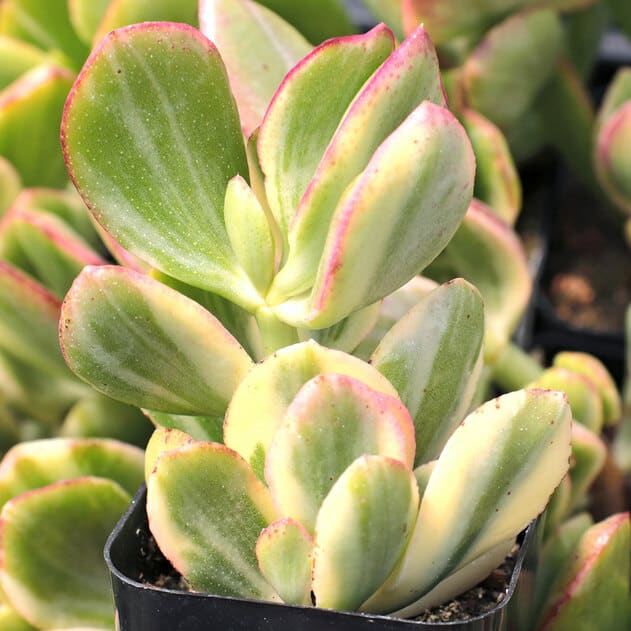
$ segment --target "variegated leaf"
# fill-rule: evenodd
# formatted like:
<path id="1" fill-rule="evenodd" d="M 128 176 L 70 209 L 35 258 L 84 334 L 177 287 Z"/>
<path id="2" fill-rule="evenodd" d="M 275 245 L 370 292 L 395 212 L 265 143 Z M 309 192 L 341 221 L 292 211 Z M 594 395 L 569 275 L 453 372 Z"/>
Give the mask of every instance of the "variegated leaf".
<path id="1" fill-rule="evenodd" d="M 19 193 L 21 186 L 21 180 L 19 175 L 11 163 L 5 158 L 0 155 L 0 217 L 5 213 Z"/>
<path id="2" fill-rule="evenodd" d="M 258 138 L 258 156 L 265 179 L 265 188 L 271 209 L 286 240 L 291 221 L 326 149 L 345 112 L 361 87 L 392 51 L 394 43 L 391 31 L 382 25 L 365 34 L 336 39 L 326 42 L 317 48 L 296 65 L 284 79 L 271 102 L 260 127 Z M 318 99 L 318 108 L 312 107 L 313 99 Z M 321 94 L 327 94 L 329 98 L 322 99 Z"/>
<path id="3" fill-rule="evenodd" d="M 411 470 L 414 460 L 414 427 L 408 411 L 398 398 L 377 392 L 357 379 L 337 374 L 323 374 L 315 377 L 302 386 L 289 406 L 285 416 L 275 433 L 266 457 L 265 476 L 279 514 L 294 518 L 312 533 L 322 502 L 342 473 L 359 457 L 366 454 L 382 455 L 401 461 Z"/>
<path id="4" fill-rule="evenodd" d="M 572 462 L 569 473 L 571 481 L 570 509 L 583 508 L 588 501 L 588 492 L 593 483 L 604 467 L 607 454 L 607 445 L 597 434 L 573 421 L 572 430 Z"/>
<path id="5" fill-rule="evenodd" d="M 280 350 L 253 367 L 239 385 L 230 403 L 224 426 L 224 443 L 236 451 L 250 464 L 257 475 L 262 479 L 266 453 L 277 429 L 285 416 L 288 407 L 300 389 L 306 382 L 320 374 L 335 373 L 355 378 L 377 391 L 392 396 L 396 396 L 396 390 L 378 371 L 368 364 L 350 355 L 320 346 L 315 341 L 307 341 Z"/>
<path id="6" fill-rule="evenodd" d="M 147 482 L 156 465 L 158 459 L 163 452 L 175 450 L 188 444 L 192 444 L 197 441 L 190 435 L 177 429 L 171 428 L 158 427 L 153 433 L 147 444 L 145 452 L 145 462 L 144 475 Z"/>
<path id="7" fill-rule="evenodd" d="M 236 386 L 250 367 L 251 361 L 240 345 L 211 314 L 195 302 L 147 276 L 116 266 L 88 267 L 78 276 L 66 298 L 61 312 L 60 339 L 66 361 L 75 373 L 101 391 L 121 401 L 141 407 L 181 414 L 222 415 Z"/>
<path id="8" fill-rule="evenodd" d="M 312 584 L 316 605 L 320 607 L 347 610 L 357 609 L 387 578 L 402 554 L 415 523 L 418 507 L 418 491 L 413 474 L 402 462 L 383 456 L 365 455 L 353 462 L 336 482 L 325 499 L 318 515 L 315 530 L 313 555 Z"/>
<path id="9" fill-rule="evenodd" d="M 199 441 L 223 442 L 223 416 L 200 416 L 171 414 L 164 412 L 160 412 L 144 409 L 143 411 L 146 415 L 157 428 L 163 427 L 164 428 L 178 430 L 187 433 Z"/>
<path id="10" fill-rule="evenodd" d="M 462 279 L 456 279 L 432 291 L 395 324 L 385 336 L 371 357 L 371 364 L 393 384 L 414 420 L 416 447 L 415 467 L 438 457 L 446 441 L 468 410 L 476 387 L 481 365 L 480 359 L 484 332 L 484 308 L 479 294 L 474 287 Z"/>
<path id="11" fill-rule="evenodd" d="M 201 0 L 199 11 L 201 31 L 217 46 L 226 65 L 232 90 L 238 105 L 244 133 L 248 136 L 258 127 L 275 92 L 284 77 L 298 61 L 309 53 L 312 47 L 298 31 L 275 13 L 258 3 L 247 0 Z"/>
<path id="12" fill-rule="evenodd" d="M 309 288 L 313 283 L 330 224 L 339 200 L 347 187 L 367 166 L 375 151 L 390 134 L 395 131 L 424 99 L 442 106 L 446 105 L 435 50 L 425 31 L 420 27 L 398 47 L 374 73 L 354 98 L 336 130 L 299 203 L 290 229 L 288 260 L 275 279 L 269 299 L 276 302 L 277 298 L 294 296 Z M 407 159 L 400 156 L 401 162 Z"/>
<path id="13" fill-rule="evenodd" d="M 73 627 L 87 626 L 106 628 L 113 626 L 114 618 L 109 574 L 101 555 L 107 537 L 130 501 L 130 495 L 113 481 L 100 478 L 76 478 L 22 494 L 5 505 L 0 514 L 0 543 L 3 559 L 0 575 L 2 589 L 12 607 L 38 628 Z"/>
<path id="14" fill-rule="evenodd" d="M 307 605 L 311 604 L 310 597 L 312 556 L 313 542 L 312 537 L 300 523 L 290 518 L 285 517 L 273 523 L 262 531 L 256 543 L 256 554 L 261 571 L 267 580 L 274 588 L 284 602 L 288 604 Z"/>
<path id="15" fill-rule="evenodd" d="M 261 531 L 277 518 L 269 492 L 237 454 L 223 445 L 199 442 L 163 453 L 158 459 L 147 484 L 147 512 L 151 530 L 161 550 L 177 570 L 184 575 L 195 589 L 217 594 L 268 600 L 279 599 L 260 573 L 255 553 L 256 542 Z"/>
<path id="16" fill-rule="evenodd" d="M 570 433 L 571 417 L 569 407 L 562 393 L 542 390 L 524 390 L 508 394 L 488 402 L 470 414 L 456 430 L 441 453 L 423 497 L 415 529 L 403 559 L 386 583 L 364 607 L 373 611 L 392 611 L 402 608 L 428 592 L 448 576 L 520 532 L 531 520 L 543 510 L 550 496 L 567 471 L 570 452 Z"/>
<path id="17" fill-rule="evenodd" d="M 114 31 L 95 49 L 69 95 L 62 124 L 62 143 L 70 175 L 95 217 L 122 246 L 160 270 L 187 283 L 213 291 L 251 310 L 261 301 L 230 249 L 223 217 L 223 207 L 227 183 L 234 175 L 247 173 L 247 164 L 236 106 L 230 92 L 226 72 L 215 46 L 194 29 L 179 23 L 145 23 Z"/>

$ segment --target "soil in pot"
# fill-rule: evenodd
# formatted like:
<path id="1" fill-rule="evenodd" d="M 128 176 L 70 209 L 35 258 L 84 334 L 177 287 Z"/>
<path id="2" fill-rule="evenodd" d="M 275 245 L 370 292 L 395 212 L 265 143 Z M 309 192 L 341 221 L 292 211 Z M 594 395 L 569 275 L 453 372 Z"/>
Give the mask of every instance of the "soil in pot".
<path id="1" fill-rule="evenodd" d="M 430 623 L 439 622 L 467 621 L 491 611 L 506 597 L 520 547 L 518 542 L 502 564 L 483 581 L 466 592 L 442 605 L 425 611 L 413 620 Z M 190 592 L 187 582 L 173 567 L 163 555 L 148 528 L 143 525 L 136 532 L 139 542 L 138 576 L 130 577 L 145 584 L 163 588 Z"/>

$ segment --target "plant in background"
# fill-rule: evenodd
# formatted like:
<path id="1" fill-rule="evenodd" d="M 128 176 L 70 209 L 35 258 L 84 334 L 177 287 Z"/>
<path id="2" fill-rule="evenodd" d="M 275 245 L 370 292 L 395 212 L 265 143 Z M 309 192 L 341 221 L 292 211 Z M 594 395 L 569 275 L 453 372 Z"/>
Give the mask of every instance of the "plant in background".
<path id="1" fill-rule="evenodd" d="M 0 628 L 25 630 L 75 628 L 110 630 L 114 628 L 114 613 L 108 573 L 102 559 L 102 550 L 109 532 L 124 510 L 142 479 L 144 453 L 140 449 L 113 440 L 49 439 L 21 443 L 9 451 L 0 463 L 0 546 L 3 561 L 0 576 L 2 595 L 0 602 Z"/>

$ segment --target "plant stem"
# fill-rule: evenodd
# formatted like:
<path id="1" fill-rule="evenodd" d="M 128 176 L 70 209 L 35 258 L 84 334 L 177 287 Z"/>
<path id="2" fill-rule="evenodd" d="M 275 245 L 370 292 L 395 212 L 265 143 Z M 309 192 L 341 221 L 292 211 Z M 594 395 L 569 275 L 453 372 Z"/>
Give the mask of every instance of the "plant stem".
<path id="1" fill-rule="evenodd" d="M 510 341 L 509 343 L 494 363 L 492 367 L 493 379 L 498 386 L 507 392 L 520 389 L 525 387 L 540 376 L 543 371 L 543 367 L 530 355 Z"/>
<path id="2" fill-rule="evenodd" d="M 299 341 L 297 329 L 279 320 L 269 307 L 265 306 L 257 309 L 255 316 L 261 335 L 263 345 L 264 357 L 281 348 L 297 343 Z"/>

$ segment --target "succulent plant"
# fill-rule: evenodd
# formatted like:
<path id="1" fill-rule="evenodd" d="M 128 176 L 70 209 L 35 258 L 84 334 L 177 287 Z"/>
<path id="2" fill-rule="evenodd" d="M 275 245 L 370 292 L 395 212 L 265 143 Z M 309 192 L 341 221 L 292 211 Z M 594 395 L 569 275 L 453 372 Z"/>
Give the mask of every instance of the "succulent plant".
<path id="1" fill-rule="evenodd" d="M 48 439 L 21 443 L 9 451 L 0 463 L 0 551 L 3 560 L 0 576 L 3 603 L 0 607 L 0 629 L 38 629 L 85 628 L 107 630 L 114 628 L 114 613 L 108 572 L 102 558 L 102 550 L 107 536 L 124 510 L 142 479 L 144 453 L 140 449 L 113 440 L 63 439 Z"/>

